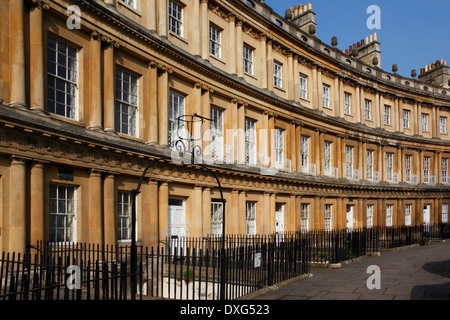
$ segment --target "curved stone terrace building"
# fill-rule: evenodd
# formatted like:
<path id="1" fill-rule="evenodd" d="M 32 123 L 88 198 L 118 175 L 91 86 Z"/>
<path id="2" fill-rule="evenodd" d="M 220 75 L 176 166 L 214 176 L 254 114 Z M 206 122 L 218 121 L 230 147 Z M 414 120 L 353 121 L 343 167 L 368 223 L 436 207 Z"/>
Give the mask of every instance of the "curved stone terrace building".
<path id="1" fill-rule="evenodd" d="M 197 114 L 209 119 L 203 123 L 201 145 L 204 158 L 220 179 L 226 201 L 226 233 L 247 235 L 315 229 L 338 229 L 392 225 L 415 225 L 448 221 L 450 196 L 448 162 L 450 155 L 450 69 L 444 60 L 434 62 L 408 78 L 381 69 L 380 43 L 375 33 L 345 50 L 339 49 L 335 38 L 330 46 L 316 37 L 315 14 L 311 4 L 294 6 L 283 17 L 259 0 L 0 0 L 0 7 L 0 251 L 22 251 L 38 241 L 119 244 L 130 242 L 131 224 L 130 219 L 131 194 L 147 164 L 161 156 L 171 157 L 175 146 L 178 116 Z M 209 172 L 194 164 L 178 164 L 167 160 L 156 163 L 147 174 L 137 199 L 137 240 L 144 245 L 156 245 L 169 236 L 201 237 L 222 232 L 222 204 L 216 182 Z"/>

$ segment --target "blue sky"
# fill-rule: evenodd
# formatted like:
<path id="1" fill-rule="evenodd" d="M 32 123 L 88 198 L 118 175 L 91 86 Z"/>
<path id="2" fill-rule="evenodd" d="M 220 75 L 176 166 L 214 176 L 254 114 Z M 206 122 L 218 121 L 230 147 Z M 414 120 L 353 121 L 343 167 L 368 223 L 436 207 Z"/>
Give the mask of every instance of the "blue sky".
<path id="1" fill-rule="evenodd" d="M 312 2 L 312 9 L 316 13 L 317 33 L 318 38 L 325 43 L 330 45 L 332 36 L 338 37 L 338 49 L 344 49 L 357 42 L 376 31 L 378 35 L 378 40 L 381 44 L 381 69 L 391 72 L 393 64 L 398 64 L 398 74 L 410 78 L 412 69 L 416 69 L 417 73 L 428 64 L 442 58 L 450 65 L 450 0 L 430 0 L 426 1 L 408 0 L 277 0 L 265 0 L 266 4 L 270 6 L 274 11 L 284 17 L 285 10 L 298 4 Z M 366 13 L 369 5 L 377 5 L 381 10 L 381 30 L 370 30 L 367 26 L 367 21 L 371 14 Z"/>

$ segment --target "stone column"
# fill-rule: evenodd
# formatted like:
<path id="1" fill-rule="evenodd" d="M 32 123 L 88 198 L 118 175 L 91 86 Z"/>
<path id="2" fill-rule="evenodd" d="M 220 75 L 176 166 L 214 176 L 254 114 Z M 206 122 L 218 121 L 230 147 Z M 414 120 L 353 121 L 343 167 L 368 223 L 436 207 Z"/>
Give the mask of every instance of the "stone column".
<path id="1" fill-rule="evenodd" d="M 158 116 L 158 71 L 157 66 L 155 61 L 150 61 L 147 72 L 148 74 L 148 90 L 149 94 L 148 99 L 148 116 L 146 120 L 145 141 L 149 144 L 158 144 L 158 133 L 159 129 Z"/>
<path id="2" fill-rule="evenodd" d="M 397 150 L 397 168 L 398 178 L 398 182 L 403 182 L 403 160 L 404 148 L 400 146 L 399 146 Z"/>
<path id="3" fill-rule="evenodd" d="M 115 178 L 114 174 L 107 174 L 103 181 L 103 206 L 104 236 L 103 234 L 105 245 L 115 245 L 116 243 L 117 228 L 116 215 L 117 210 L 116 207 L 116 197 Z"/>
<path id="4" fill-rule="evenodd" d="M 236 46 L 235 44 L 236 51 L 235 55 L 236 61 L 236 66 L 237 76 L 239 77 L 243 77 L 243 50 L 242 29 L 243 20 L 238 20 L 237 22 L 236 20 L 236 30 L 235 28 L 236 36 Z M 232 29 L 231 32 L 233 32 Z"/>
<path id="5" fill-rule="evenodd" d="M 159 144 L 162 146 L 168 146 L 169 144 L 168 138 L 169 130 L 169 114 L 168 112 L 169 108 L 168 103 L 169 105 L 169 91 L 168 74 L 167 70 L 162 70 L 159 75 L 158 80 L 158 131 Z"/>
<path id="6" fill-rule="evenodd" d="M 10 232 L 9 247 L 11 252 L 24 253 L 26 252 L 27 237 L 26 222 L 27 206 L 26 201 L 27 197 L 26 190 L 26 163 L 24 159 L 13 157 L 10 168 L 10 213 L 9 222 Z"/>
<path id="7" fill-rule="evenodd" d="M 168 33 L 168 14 L 167 5 L 168 1 L 166 0 L 157 0 L 158 14 L 157 12 L 158 33 L 160 36 L 167 37 Z"/>
<path id="8" fill-rule="evenodd" d="M 232 44 L 236 43 L 236 35 L 235 30 L 236 16 L 235 16 L 231 14 L 229 16 L 229 31 L 230 29 L 229 36 L 229 43 Z M 236 69 L 236 60 L 234 56 L 235 55 L 234 50 L 233 48 L 229 48 L 230 52 L 230 57 L 228 65 L 228 72 L 231 74 L 236 74 L 237 70 Z"/>
<path id="9" fill-rule="evenodd" d="M 318 110 L 323 110 L 323 92 L 322 73 L 322 69 L 323 68 L 319 67 L 317 69 L 316 83 L 314 85 L 316 89 L 316 97 L 315 99 Z"/>
<path id="10" fill-rule="evenodd" d="M 195 237 L 201 237 L 203 232 L 202 231 L 203 224 L 202 221 L 202 209 L 203 205 L 202 196 L 202 186 L 194 186 L 192 193 L 191 209 L 190 214 L 190 236 Z"/>
<path id="11" fill-rule="evenodd" d="M 288 66 L 287 71 L 288 79 L 288 100 L 294 100 L 294 77 L 293 59 L 294 53 L 291 51 L 289 51 L 287 57 L 288 55 Z"/>
<path id="12" fill-rule="evenodd" d="M 205 28 L 210 28 L 206 20 L 206 25 L 204 25 L 205 21 L 202 19 L 205 18 L 201 15 L 200 8 L 200 4 L 199 0 L 189 1 L 192 8 L 192 20 L 190 20 L 192 25 L 192 29 L 190 30 L 192 42 L 193 54 L 196 55 L 202 55 L 201 40 L 202 40 L 204 31 L 202 30 Z"/>
<path id="13" fill-rule="evenodd" d="M 207 60 L 209 57 L 209 33 L 208 12 L 208 0 L 200 0 L 200 17 L 201 21 L 200 25 L 201 39 L 200 44 L 201 42 L 201 54 L 202 58 Z"/>
<path id="14" fill-rule="evenodd" d="M 24 1 L 20 0 L 18 1 L 9 1 L 10 11 L 10 82 L 10 106 L 26 108 L 26 94 L 25 81 L 26 77 L 25 70 L 25 55 L 24 32 Z"/>
<path id="15" fill-rule="evenodd" d="M 159 220 L 158 218 L 159 226 L 159 241 L 164 241 L 168 237 L 169 225 L 169 213 L 168 209 L 169 203 L 169 184 L 166 182 L 162 182 L 159 187 L 159 195 L 158 193 L 159 199 L 158 208 Z"/>
<path id="16" fill-rule="evenodd" d="M 207 87 L 203 87 L 201 99 L 201 104 L 202 106 L 201 111 L 201 115 L 206 118 L 210 119 L 211 117 L 211 107 L 210 94 L 214 90 Z M 209 146 L 211 138 L 210 135 L 210 121 L 205 121 L 204 123 L 203 121 L 202 132 L 202 136 L 203 154 L 210 154 Z M 225 153 L 224 156 L 225 158 Z"/>
<path id="17" fill-rule="evenodd" d="M 285 217 L 285 226 L 284 230 L 287 231 L 294 232 L 295 230 L 295 225 L 297 213 L 296 198 L 296 196 L 292 194 L 289 199 L 289 213 L 288 217 Z"/>
<path id="18" fill-rule="evenodd" d="M 270 193 L 264 192 L 263 197 L 263 206 L 262 204 L 263 210 L 261 216 L 260 214 L 262 221 L 263 219 L 263 228 L 262 233 L 265 234 L 269 234 L 271 233 L 270 226 Z"/>
<path id="19" fill-rule="evenodd" d="M 103 120 L 104 130 L 108 132 L 115 132 L 115 74 L 114 47 L 112 44 L 108 44 L 104 47 L 103 54 L 103 108 Z"/>
<path id="20" fill-rule="evenodd" d="M 344 118 L 345 113 L 344 106 L 344 95 L 345 97 L 344 90 L 344 81 L 342 77 L 339 77 L 339 113 L 339 117 Z"/>
<path id="21" fill-rule="evenodd" d="M 395 118 L 393 118 L 394 131 L 400 131 L 401 127 L 402 129 L 401 123 L 402 125 L 402 112 L 399 103 L 399 98 L 396 97 L 394 100 L 394 114 L 396 115 Z"/>
<path id="22" fill-rule="evenodd" d="M 271 114 L 269 114 L 269 133 L 268 131 L 269 137 L 269 152 L 267 156 L 270 160 L 269 159 L 270 163 L 269 162 L 270 167 L 275 167 L 275 132 L 275 115 Z"/>
<path id="23" fill-rule="evenodd" d="M 244 191 L 239 191 L 239 197 L 238 195 L 239 201 L 238 199 L 239 203 L 238 209 L 239 207 L 238 214 L 238 226 L 239 234 L 241 234 L 245 235 L 246 233 L 246 192 Z M 257 215 L 256 224 L 258 224 L 258 217 Z"/>
<path id="24" fill-rule="evenodd" d="M 360 94 L 360 85 L 356 85 L 355 92 L 355 118 L 356 122 L 361 121 L 361 111 L 362 107 L 360 103 L 361 103 Z"/>
<path id="25" fill-rule="evenodd" d="M 90 51 L 90 58 L 89 75 L 90 79 L 89 88 L 89 120 L 88 129 L 102 129 L 102 104 L 101 99 L 102 95 L 101 82 L 102 84 L 101 74 L 102 70 L 101 65 L 101 44 L 100 35 L 95 31 L 91 32 Z"/>
<path id="26" fill-rule="evenodd" d="M 159 232 L 158 234 L 159 224 L 159 189 L 157 181 L 149 180 L 148 183 L 145 195 L 144 196 L 148 198 L 148 202 L 149 206 L 147 211 L 145 213 L 148 217 L 147 221 L 148 225 L 146 228 L 148 231 L 147 241 L 149 242 L 149 246 L 154 247 L 158 245 L 158 240 Z M 168 201 L 166 205 L 168 207 Z"/>
<path id="27" fill-rule="evenodd" d="M 379 126 L 380 128 L 384 128 L 385 121 L 384 120 L 385 111 L 384 104 L 384 98 L 383 94 L 379 94 L 379 109 L 380 107 L 379 116 Z M 392 122 L 392 112 L 390 116 L 391 118 L 391 124 Z"/>
<path id="28" fill-rule="evenodd" d="M 296 55 L 294 56 L 293 65 L 293 77 L 294 85 L 293 83 L 294 88 L 293 95 L 294 93 L 294 98 L 293 98 L 295 102 L 299 102 L 300 100 L 300 76 L 299 67 L 298 56 Z"/>
<path id="29" fill-rule="evenodd" d="M 422 115 L 421 117 L 422 111 L 422 106 L 416 102 L 414 103 L 413 114 L 414 123 L 413 126 L 413 134 L 422 136 Z"/>
<path id="30" fill-rule="evenodd" d="M 238 143 L 237 147 L 238 155 L 238 163 L 243 164 L 245 163 L 245 105 L 241 103 L 238 102 L 237 118 L 238 128 Z"/>
<path id="31" fill-rule="evenodd" d="M 89 192 L 88 196 L 89 210 L 89 242 L 96 244 L 103 244 L 103 226 L 102 203 L 102 199 L 100 195 L 102 194 L 102 178 L 101 173 L 96 171 L 92 170 L 89 176 Z"/>
<path id="32" fill-rule="evenodd" d="M 194 84 L 193 93 L 194 102 L 193 109 L 193 113 L 194 113 L 200 116 L 202 115 L 202 87 L 201 83 L 198 82 Z M 200 122 L 198 122 L 194 124 L 193 132 L 191 132 L 192 137 L 195 139 L 201 138 L 202 134 L 201 129 Z M 195 145 L 199 145 L 202 149 L 203 151 L 203 147 L 202 140 L 201 140 L 194 142 Z M 201 119 L 195 119 L 196 121 Z"/>
<path id="33" fill-rule="evenodd" d="M 267 37 L 265 34 L 261 34 L 263 35 L 260 35 L 260 49 L 261 55 L 260 62 L 262 67 L 260 68 L 261 88 L 266 90 L 268 86 L 267 81 L 267 69 L 265 66 L 267 62 L 267 47 L 266 40 L 267 42 Z"/>
<path id="34" fill-rule="evenodd" d="M 267 79 L 267 88 L 269 91 L 273 91 L 274 82 L 273 81 L 273 66 L 272 47 L 272 39 L 267 39 L 266 44 L 266 59 L 267 59 L 266 63 L 266 67 L 267 73 L 266 71 Z"/>
<path id="35" fill-rule="evenodd" d="M 291 121 L 289 133 L 289 140 L 285 139 L 286 142 L 290 140 L 290 150 L 291 170 L 293 171 L 297 171 L 297 157 L 296 130 L 296 123 L 293 121 Z"/>
<path id="36" fill-rule="evenodd" d="M 203 188 L 202 199 L 202 233 L 201 237 L 206 237 L 207 235 L 211 234 L 211 213 L 212 215 L 211 208 L 211 189 L 207 187 Z"/>
<path id="37" fill-rule="evenodd" d="M 270 202 L 269 221 L 269 231 L 270 233 L 274 233 L 276 230 L 275 219 L 276 201 L 276 193 L 275 195 L 274 193 L 270 195 Z"/>
<path id="38" fill-rule="evenodd" d="M 36 245 L 38 241 L 42 241 L 45 240 L 45 234 L 44 223 L 45 219 L 44 210 L 44 164 L 40 162 L 34 162 L 31 167 L 30 174 L 30 245 Z"/>
<path id="39" fill-rule="evenodd" d="M 43 16 L 42 7 L 39 5 L 32 5 L 30 12 L 30 67 L 30 109 L 34 111 L 44 112 L 45 101 L 44 94 L 44 74 L 43 29 Z"/>
<path id="40" fill-rule="evenodd" d="M 360 86 L 360 100 L 359 104 L 360 116 L 360 123 L 364 124 L 365 122 L 365 100 L 364 87 L 362 86 Z"/>
<path id="41" fill-rule="evenodd" d="M 230 208 L 231 216 L 226 218 L 226 229 L 230 231 L 228 232 L 231 234 L 238 234 L 239 232 L 239 191 L 237 190 L 232 190 L 231 193 L 231 201 Z"/>
<path id="42" fill-rule="evenodd" d="M 157 11 L 156 4 L 156 0 L 145 0 L 147 1 L 143 1 L 143 3 L 145 10 L 143 16 L 145 20 L 144 24 L 148 30 L 157 30 L 157 14 L 156 16 Z"/>
<path id="43" fill-rule="evenodd" d="M 375 94 L 374 108 L 373 112 L 374 116 L 374 123 L 376 128 L 381 128 L 383 127 L 382 124 L 384 121 L 382 121 L 381 116 L 382 113 L 380 103 L 380 95 L 378 91 Z"/>

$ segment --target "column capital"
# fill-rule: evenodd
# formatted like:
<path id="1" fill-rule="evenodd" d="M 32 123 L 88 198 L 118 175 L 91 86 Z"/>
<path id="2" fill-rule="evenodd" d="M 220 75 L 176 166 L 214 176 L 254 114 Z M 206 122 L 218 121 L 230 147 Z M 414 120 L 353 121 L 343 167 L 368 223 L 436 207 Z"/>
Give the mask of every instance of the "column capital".
<path id="1" fill-rule="evenodd" d="M 30 160 L 32 159 L 17 156 L 13 155 L 12 157 L 11 155 L 11 165 L 25 165 L 26 161 Z"/>
<path id="2" fill-rule="evenodd" d="M 89 33 L 91 40 L 95 40 L 100 41 L 102 40 L 102 34 L 95 30 L 94 30 Z"/>
<path id="3" fill-rule="evenodd" d="M 31 8 L 34 9 L 38 9 L 49 10 L 50 6 L 42 0 L 31 0 Z"/>

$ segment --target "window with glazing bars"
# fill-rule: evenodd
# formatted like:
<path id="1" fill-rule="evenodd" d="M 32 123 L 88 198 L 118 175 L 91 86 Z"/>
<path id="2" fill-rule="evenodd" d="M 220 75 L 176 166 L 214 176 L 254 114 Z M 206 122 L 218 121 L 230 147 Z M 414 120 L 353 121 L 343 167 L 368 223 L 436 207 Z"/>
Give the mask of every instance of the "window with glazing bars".
<path id="1" fill-rule="evenodd" d="M 430 182 L 430 176 L 429 178 L 430 170 L 430 157 L 426 157 L 426 155 L 423 159 L 423 166 L 424 178 L 424 182 L 426 183 Z"/>
<path id="2" fill-rule="evenodd" d="M 373 157 L 374 151 L 372 150 L 367 150 L 366 155 L 366 173 L 367 177 L 365 177 L 369 180 L 373 180 L 373 161 Z"/>
<path id="3" fill-rule="evenodd" d="M 393 179 L 393 153 L 386 153 L 386 161 L 385 165 L 386 169 L 386 180 L 388 181 L 392 181 Z"/>
<path id="4" fill-rule="evenodd" d="M 219 109 L 220 108 L 211 107 L 211 114 L 210 147 L 210 152 L 212 157 L 221 160 L 223 159 L 224 145 L 223 121 L 223 110 Z"/>
<path id="5" fill-rule="evenodd" d="M 448 183 L 448 158 L 442 158 L 441 161 L 441 174 L 442 182 L 444 183 Z"/>
<path id="6" fill-rule="evenodd" d="M 412 174 L 411 167 L 411 155 L 405 155 L 405 181 L 407 182 L 411 182 L 411 172 Z"/>
<path id="7" fill-rule="evenodd" d="M 347 93 L 344 93 L 344 113 L 348 115 L 351 115 L 351 94 Z"/>
<path id="8" fill-rule="evenodd" d="M 138 77 L 124 70 L 117 68 L 116 71 L 116 78 L 115 121 L 115 128 L 117 132 L 123 133 L 132 136 L 137 136 L 138 122 Z"/>
<path id="9" fill-rule="evenodd" d="M 303 75 L 300 75 L 300 82 L 299 87 L 300 85 L 300 97 L 304 99 L 308 99 L 308 89 L 307 76 Z"/>
<path id="10" fill-rule="evenodd" d="M 131 213 L 132 197 L 131 192 L 119 191 L 117 201 L 117 236 L 119 241 L 126 241 L 131 240 L 131 232 L 132 228 L 131 219 Z"/>
<path id="11" fill-rule="evenodd" d="M 304 172 L 308 172 L 309 170 L 309 137 L 305 136 L 301 136 L 301 161 L 302 171 Z"/>
<path id="12" fill-rule="evenodd" d="M 214 236 L 220 236 L 222 235 L 223 227 L 223 202 L 213 201 L 211 203 L 211 234 Z"/>
<path id="13" fill-rule="evenodd" d="M 246 234 L 249 235 L 256 235 L 256 202 L 248 201 L 246 203 Z"/>
<path id="14" fill-rule="evenodd" d="M 388 226 L 388 227 L 392 226 L 393 216 L 393 205 L 387 205 L 386 208 L 386 226 Z"/>
<path id="15" fill-rule="evenodd" d="M 353 176 L 353 147 L 349 146 L 346 146 L 346 177 L 348 178 L 352 178 Z"/>
<path id="16" fill-rule="evenodd" d="M 331 231 L 332 229 L 332 205 L 330 204 L 325 204 L 325 215 L 324 213 L 325 219 L 325 230 L 327 231 Z"/>
<path id="17" fill-rule="evenodd" d="M 391 123 L 391 106 L 385 105 L 384 108 L 384 123 L 390 125 Z"/>
<path id="18" fill-rule="evenodd" d="M 281 88 L 283 87 L 282 80 L 282 64 L 279 63 L 275 61 L 274 64 L 274 85 L 277 87 Z"/>
<path id="19" fill-rule="evenodd" d="M 325 175 L 331 175 L 332 173 L 332 143 L 328 141 L 325 141 L 324 144 L 324 167 Z"/>
<path id="20" fill-rule="evenodd" d="M 255 165 L 256 163 L 256 121 L 251 119 L 246 118 L 245 121 L 245 146 L 246 160 L 246 164 L 251 165 Z"/>
<path id="21" fill-rule="evenodd" d="M 76 241 L 76 189 L 74 186 L 70 186 L 55 184 L 51 184 L 50 187 L 49 216 L 49 241 L 56 243 L 70 243 Z"/>
<path id="22" fill-rule="evenodd" d="M 301 204 L 301 230 L 304 231 L 309 231 L 309 204 Z"/>
<path id="23" fill-rule="evenodd" d="M 412 205 L 408 204 L 406 204 L 405 207 L 405 224 L 406 226 L 410 226 L 411 224 L 411 213 Z"/>
<path id="24" fill-rule="evenodd" d="M 244 72 L 248 74 L 253 75 L 253 52 L 254 52 L 253 48 L 249 47 L 248 45 L 244 44 L 243 50 L 244 68 Z"/>
<path id="25" fill-rule="evenodd" d="M 442 134 L 446 134 L 447 132 L 447 118 L 445 117 L 440 117 L 440 133 Z"/>
<path id="26" fill-rule="evenodd" d="M 373 210 L 374 206 L 373 205 L 369 205 L 367 206 L 366 217 L 367 228 L 372 228 L 373 224 Z"/>
<path id="27" fill-rule="evenodd" d="M 221 32 L 222 32 L 219 28 L 214 25 L 210 24 L 210 53 L 215 56 L 219 58 L 221 58 Z"/>
<path id="28" fill-rule="evenodd" d="M 429 127 L 428 126 L 428 121 L 429 117 L 428 114 L 422 114 L 422 130 L 424 131 L 428 131 Z"/>
<path id="29" fill-rule="evenodd" d="M 283 166 L 284 164 L 284 130 L 277 128 L 276 127 L 274 132 L 275 138 L 275 159 L 277 166 Z"/>
<path id="30" fill-rule="evenodd" d="M 323 85 L 323 106 L 326 107 L 330 107 L 330 87 L 326 85 Z"/>
<path id="31" fill-rule="evenodd" d="M 179 3 L 178 2 L 173 0 L 169 0 L 169 30 L 177 35 L 183 37 L 183 6 Z"/>
<path id="32" fill-rule="evenodd" d="M 169 98 L 169 146 L 174 149 L 175 143 L 179 140 L 178 131 L 179 129 L 181 137 L 185 136 L 183 132 L 184 128 L 183 122 L 180 122 L 180 128 L 178 128 L 178 117 L 185 114 L 185 96 L 174 91 L 170 91 Z"/>
<path id="33" fill-rule="evenodd" d="M 78 93 L 79 89 L 78 62 L 78 49 L 71 46 L 66 43 L 48 36 L 47 43 L 47 111 L 51 113 L 57 114 L 71 119 L 78 120 Z"/>
<path id="34" fill-rule="evenodd" d="M 410 126 L 410 111 L 408 110 L 403 110 L 403 127 L 405 128 L 409 128 Z"/>
<path id="35" fill-rule="evenodd" d="M 442 204 L 442 223 L 448 223 L 448 204 Z"/>
<path id="36" fill-rule="evenodd" d="M 134 9 L 137 9 L 137 0 L 120 0 L 123 2 L 128 5 Z"/>
<path id="37" fill-rule="evenodd" d="M 371 114 L 372 116 L 372 101 L 366 99 L 365 102 L 365 120 L 370 120 L 372 119 Z"/>

